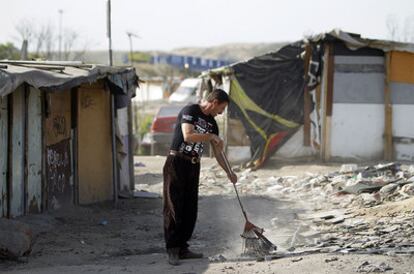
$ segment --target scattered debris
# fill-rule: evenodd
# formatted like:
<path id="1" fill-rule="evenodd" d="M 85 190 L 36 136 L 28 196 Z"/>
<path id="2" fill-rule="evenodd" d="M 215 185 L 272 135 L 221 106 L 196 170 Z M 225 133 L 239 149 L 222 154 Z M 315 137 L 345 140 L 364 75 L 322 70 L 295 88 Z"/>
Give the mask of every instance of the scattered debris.
<path id="1" fill-rule="evenodd" d="M 392 270 L 393 268 L 383 262 L 378 265 L 376 265 L 372 264 L 367 261 L 366 261 L 360 265 L 357 269 L 356 272 L 361 272 L 368 273 L 377 272 L 375 273 L 381 272 L 385 272 L 389 270 Z"/>
<path id="2" fill-rule="evenodd" d="M 106 226 L 108 223 L 108 221 L 106 220 L 101 220 L 99 223 L 99 225 Z"/>
<path id="3" fill-rule="evenodd" d="M 136 167 L 146 167 L 146 165 L 144 163 L 140 162 L 135 162 L 134 165 Z"/>
<path id="4" fill-rule="evenodd" d="M 298 262 L 304 259 L 302 258 L 304 257 L 300 257 L 298 258 L 294 258 L 290 261 L 294 262 Z"/>
<path id="5" fill-rule="evenodd" d="M 363 167 L 354 164 L 343 165 L 339 171 L 323 175 L 317 174 L 307 174 L 304 178 L 293 176 L 258 178 L 249 168 L 239 173 L 240 183 L 239 188 L 241 193 L 265 193 L 269 196 L 277 199 L 310 201 L 313 207 L 296 217 L 297 230 L 288 232 L 290 236 L 285 245 L 287 255 L 311 248 L 319 248 L 319 252 L 355 253 L 376 254 L 414 254 L 414 166 L 401 165 L 395 162 Z M 215 177 L 218 168 L 203 169 L 200 185 L 200 191 L 205 195 L 217 193 L 230 193 L 232 185 L 224 183 L 225 178 L 222 179 Z M 364 216 L 363 209 L 374 209 L 379 206 L 404 201 L 412 201 L 404 209 L 387 215 L 387 210 L 377 210 L 382 217 L 376 216 Z M 274 218 L 270 223 L 275 228 L 281 228 L 278 219 Z"/>
<path id="6" fill-rule="evenodd" d="M 209 261 L 212 262 L 218 263 L 219 262 L 223 262 L 227 261 L 226 257 L 225 257 L 221 254 L 220 254 L 213 256 L 209 257 Z"/>
<path id="7" fill-rule="evenodd" d="M 338 258 L 336 257 L 333 257 L 325 259 L 325 262 L 328 263 L 336 261 L 338 261 Z"/>

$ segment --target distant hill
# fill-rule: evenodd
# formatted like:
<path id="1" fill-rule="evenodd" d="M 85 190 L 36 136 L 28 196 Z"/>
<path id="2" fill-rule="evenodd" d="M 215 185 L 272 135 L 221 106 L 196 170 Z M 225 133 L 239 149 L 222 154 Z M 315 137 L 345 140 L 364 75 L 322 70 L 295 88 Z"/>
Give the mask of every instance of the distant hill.
<path id="1" fill-rule="evenodd" d="M 82 57 L 80 61 L 82 61 L 86 63 L 101 64 L 108 64 L 108 51 L 104 50 L 99 50 L 101 51 L 88 51 L 84 52 Z M 128 52 L 126 51 L 113 51 L 113 59 L 114 65 L 125 65 L 125 56 L 127 56 Z"/>
<path id="2" fill-rule="evenodd" d="M 233 43 L 210 47 L 193 47 L 179 48 L 168 51 L 147 51 L 146 54 L 158 54 L 162 53 L 171 54 L 195 56 L 214 59 L 221 59 L 233 61 L 243 61 L 269 52 L 276 51 L 288 43 L 289 42 L 280 42 L 276 43 Z M 82 59 L 85 62 L 106 64 L 108 61 L 108 51 L 86 51 Z M 126 62 L 125 58 L 128 54 L 128 51 L 113 51 L 114 63 L 120 65 Z"/>
<path id="3" fill-rule="evenodd" d="M 145 53 L 150 55 L 159 54 L 172 54 L 194 56 L 206 58 L 227 60 L 234 62 L 244 61 L 253 57 L 276 51 L 289 43 L 287 42 L 280 42 L 278 43 L 235 43 L 227 44 L 211 47 L 191 47 L 174 49 L 170 51 L 146 51 Z M 140 76 L 144 77 L 171 76 L 182 75 L 183 71 L 177 69 L 167 65 L 154 65 L 142 63 L 134 63 Z M 108 64 L 108 51 L 87 51 L 84 52 L 80 61 L 88 63 Z M 128 51 L 113 51 L 113 59 L 114 65 L 128 65 L 127 61 Z"/>
<path id="4" fill-rule="evenodd" d="M 288 44 L 288 42 L 281 42 L 277 43 L 234 43 L 211 47 L 195 47 L 181 48 L 175 49 L 170 51 L 171 53 L 183 55 L 198 56 L 207 58 L 222 59 L 236 61 L 243 61 L 251 58 L 257 56 L 267 53 L 275 51 Z"/>

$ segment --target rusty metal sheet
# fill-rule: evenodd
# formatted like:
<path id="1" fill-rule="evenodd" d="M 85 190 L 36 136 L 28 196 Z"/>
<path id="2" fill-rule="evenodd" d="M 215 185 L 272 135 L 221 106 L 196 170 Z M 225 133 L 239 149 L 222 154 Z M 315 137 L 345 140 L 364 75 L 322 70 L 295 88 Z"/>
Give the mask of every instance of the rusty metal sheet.
<path id="1" fill-rule="evenodd" d="M 7 108 L 8 100 L 8 96 L 4 97 L 0 97 L 0 217 L 3 217 L 7 215 L 7 169 L 8 161 L 7 163 L 8 155 L 8 106 Z"/>
<path id="2" fill-rule="evenodd" d="M 66 139 L 55 144 L 47 146 L 46 151 L 46 178 L 48 189 L 48 205 L 49 209 L 57 209 L 63 206 L 73 204 L 72 200 L 73 188 L 70 182 L 71 172 L 70 142 L 70 139 Z"/>
<path id="3" fill-rule="evenodd" d="M 37 213 L 41 212 L 42 198 L 42 120 L 41 97 L 41 92 L 34 88 L 30 88 L 28 99 L 28 112 L 27 139 L 28 143 L 27 150 L 27 195 L 26 212 L 31 213 Z"/>
<path id="4" fill-rule="evenodd" d="M 12 167 L 10 195 L 10 206 L 9 213 L 11 217 L 19 216 L 24 214 L 24 166 L 25 138 L 24 134 L 25 128 L 25 103 L 24 86 L 20 86 L 13 94 L 12 126 Z"/>

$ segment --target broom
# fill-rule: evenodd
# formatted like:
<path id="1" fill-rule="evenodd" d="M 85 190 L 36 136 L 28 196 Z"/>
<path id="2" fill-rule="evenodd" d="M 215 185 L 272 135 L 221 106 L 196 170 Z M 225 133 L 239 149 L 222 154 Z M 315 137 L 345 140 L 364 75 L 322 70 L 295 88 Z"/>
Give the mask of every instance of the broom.
<path id="1" fill-rule="evenodd" d="M 239 194 L 235 184 L 233 184 L 237 197 L 240 206 L 245 220 L 245 224 L 243 232 L 241 236 L 243 240 L 242 255 L 251 255 L 263 257 L 267 255 L 270 255 L 277 250 L 277 246 L 275 245 L 263 235 L 264 229 L 260 228 L 253 224 L 248 220 L 247 215 L 241 202 Z M 221 150 L 221 156 L 225 165 L 227 174 L 233 173 L 225 153 Z"/>

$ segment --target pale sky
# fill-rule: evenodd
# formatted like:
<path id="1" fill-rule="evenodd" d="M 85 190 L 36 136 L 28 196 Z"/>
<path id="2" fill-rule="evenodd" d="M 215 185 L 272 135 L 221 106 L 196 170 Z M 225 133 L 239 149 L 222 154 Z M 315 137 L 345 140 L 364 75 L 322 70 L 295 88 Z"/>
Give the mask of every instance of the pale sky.
<path id="1" fill-rule="evenodd" d="M 202 47 L 241 42 L 246 43 L 294 41 L 301 39 L 304 34 L 325 32 L 337 28 L 351 32 L 359 33 L 366 38 L 389 39 L 386 23 L 387 19 L 391 14 L 402 25 L 409 19 L 414 21 L 414 0 L 408 0 L 295 0 L 146 0 L 112 0 L 112 44 L 114 50 L 129 50 L 127 31 L 138 34 L 142 39 L 133 39 L 134 50 L 168 50 L 181 47 Z M 36 27 L 49 23 L 54 25 L 58 34 L 59 18 L 59 9 L 63 10 L 62 19 L 63 29 L 68 28 L 77 31 L 82 39 L 80 43 L 87 44 L 88 49 L 106 49 L 108 45 L 106 34 L 106 0 L 0 0 L 0 43 L 11 41 L 20 49 L 20 42 L 16 37 L 15 26 L 24 19 L 32 21 Z"/>

